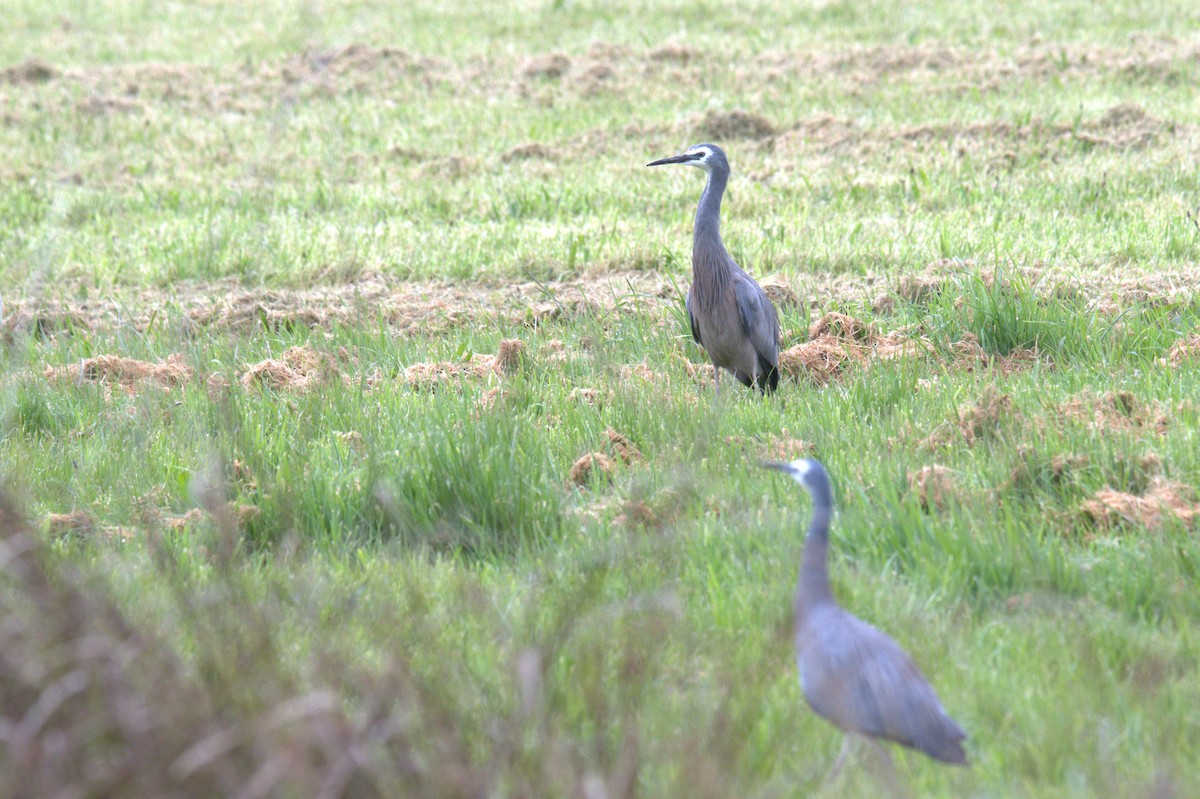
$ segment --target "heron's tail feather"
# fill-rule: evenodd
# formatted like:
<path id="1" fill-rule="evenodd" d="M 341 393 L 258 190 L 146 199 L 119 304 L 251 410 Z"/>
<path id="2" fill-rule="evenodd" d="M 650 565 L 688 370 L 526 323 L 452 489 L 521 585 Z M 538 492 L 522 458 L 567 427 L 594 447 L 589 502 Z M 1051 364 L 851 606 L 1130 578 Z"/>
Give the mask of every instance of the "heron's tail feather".
<path id="1" fill-rule="evenodd" d="M 773 393 L 777 389 L 780 378 L 778 367 L 759 355 L 759 371 L 757 388 L 764 393 Z"/>

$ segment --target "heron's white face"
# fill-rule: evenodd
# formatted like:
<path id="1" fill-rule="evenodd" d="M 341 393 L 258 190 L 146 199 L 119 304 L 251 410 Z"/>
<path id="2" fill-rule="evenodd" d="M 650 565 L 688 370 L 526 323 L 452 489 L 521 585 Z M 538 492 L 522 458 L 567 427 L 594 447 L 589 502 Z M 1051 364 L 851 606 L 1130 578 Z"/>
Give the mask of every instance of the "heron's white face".
<path id="1" fill-rule="evenodd" d="M 695 146 L 686 151 L 684 155 L 693 157 L 692 159 L 685 162 L 688 165 L 702 169 L 706 171 L 711 171 L 713 152 L 710 148 L 703 146 Z"/>

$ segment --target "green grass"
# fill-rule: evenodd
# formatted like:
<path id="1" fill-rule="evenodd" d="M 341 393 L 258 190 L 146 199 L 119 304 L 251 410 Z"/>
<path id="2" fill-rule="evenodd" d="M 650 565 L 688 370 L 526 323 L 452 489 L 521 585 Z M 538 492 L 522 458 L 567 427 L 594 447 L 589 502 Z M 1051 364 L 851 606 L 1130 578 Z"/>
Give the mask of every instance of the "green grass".
<path id="1" fill-rule="evenodd" d="M 0 274 L 4 303 L 0 481 L 35 528 L 36 547 L 4 511 L 3 607 L 0 712 L 46 753 L 39 766 L 5 737 L 0 784 L 122 795 L 270 793 L 348 795 L 879 796 L 867 753 L 831 788 L 820 787 L 841 739 L 803 704 L 791 657 L 789 604 L 809 508 L 797 486 L 753 465 L 801 441 L 833 474 L 838 504 L 831 568 L 838 598 L 908 648 L 970 737 L 971 770 L 949 770 L 914 754 L 897 758 L 901 777 L 918 796 L 1189 796 L 1200 786 L 1197 681 L 1200 545 L 1188 518 L 1094 520 L 1084 509 L 1106 490 L 1141 495 L 1166 487 L 1191 506 L 1200 483 L 1196 362 L 1169 363 L 1171 348 L 1197 331 L 1196 125 L 1192 4 L 1054 2 L 1031 4 L 738 4 L 503 3 L 449 8 L 359 2 L 15 5 L 0 35 L 0 69 L 36 56 L 55 71 L 42 83 L 0 76 Z M 848 363 L 827 385 L 791 377 L 765 402 L 725 382 L 716 401 L 681 311 L 698 174 L 641 165 L 710 137 L 725 145 L 735 169 L 722 228 L 732 253 L 755 275 L 777 274 L 799 297 L 780 305 L 786 347 L 806 340 L 809 323 L 834 310 L 924 343 L 916 354 Z M 177 353 L 195 374 L 179 385 L 122 387 L 43 374 L 106 353 L 157 363 Z M 412 387 L 404 371 L 420 361 L 464 364 L 516 337 L 526 349 L 515 370 Z M 300 345 L 323 356 L 308 390 L 241 385 L 249 366 Z M 923 502 L 913 480 L 936 464 L 950 480 L 941 502 Z M 571 466 L 589 451 L 608 455 L 612 472 L 573 484 Z M 727 130 L 734 110 L 752 111 L 776 132 L 765 139 Z M 63 533 L 50 514 L 86 513 L 84 529 Z M 409 293 L 363 301 L 346 284 Z M 553 52 L 569 59 L 560 76 L 543 65 Z M 622 459 L 610 428 L 638 450 Z M 583 281 L 581 302 L 558 281 Z"/>

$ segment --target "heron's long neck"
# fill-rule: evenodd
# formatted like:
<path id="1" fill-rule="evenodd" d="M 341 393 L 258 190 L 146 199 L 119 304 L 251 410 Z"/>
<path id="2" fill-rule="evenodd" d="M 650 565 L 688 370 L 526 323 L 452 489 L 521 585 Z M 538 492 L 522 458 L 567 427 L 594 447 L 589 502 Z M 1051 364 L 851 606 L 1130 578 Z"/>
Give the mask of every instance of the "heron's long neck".
<path id="1" fill-rule="evenodd" d="M 827 560 L 828 534 L 832 513 L 832 494 L 826 489 L 823 496 L 814 496 L 814 511 L 805 542 L 795 597 L 795 608 L 798 619 L 821 604 L 832 603 L 833 599 L 829 581 Z"/>
<path id="2" fill-rule="evenodd" d="M 696 211 L 694 227 L 693 258 L 693 276 L 698 298 L 703 305 L 708 305 L 706 297 L 715 295 L 728 279 L 731 272 L 727 253 L 720 234 L 720 208 L 727 181 L 727 175 L 721 172 L 710 172 Z"/>

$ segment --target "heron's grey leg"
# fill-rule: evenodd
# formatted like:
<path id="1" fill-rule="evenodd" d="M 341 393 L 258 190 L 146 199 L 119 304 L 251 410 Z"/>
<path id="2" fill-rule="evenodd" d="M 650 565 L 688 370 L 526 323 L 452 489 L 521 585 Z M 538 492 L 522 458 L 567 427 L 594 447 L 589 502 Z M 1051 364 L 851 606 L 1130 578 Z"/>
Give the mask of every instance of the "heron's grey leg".
<path id="1" fill-rule="evenodd" d="M 867 740 L 878 755 L 881 766 L 881 777 L 893 799 L 908 799 L 909 795 L 897 775 L 895 769 L 891 755 L 884 746 L 874 739 L 868 737 Z"/>
<path id="2" fill-rule="evenodd" d="M 714 399 L 719 398 L 719 389 L 721 369 L 714 363 Z"/>
<path id="3" fill-rule="evenodd" d="M 828 787 L 833 784 L 843 767 L 852 747 L 852 738 L 848 733 L 843 736 L 843 743 L 830 771 L 823 783 L 823 787 Z"/>

